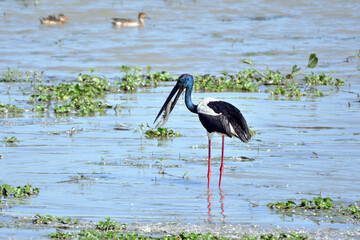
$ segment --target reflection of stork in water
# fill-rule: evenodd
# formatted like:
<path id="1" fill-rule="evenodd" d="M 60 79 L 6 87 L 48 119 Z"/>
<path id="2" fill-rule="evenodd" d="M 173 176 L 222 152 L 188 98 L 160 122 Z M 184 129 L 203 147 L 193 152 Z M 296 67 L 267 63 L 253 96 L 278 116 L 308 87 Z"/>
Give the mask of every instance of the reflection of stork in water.
<path id="1" fill-rule="evenodd" d="M 162 112 L 164 111 L 164 116 L 160 123 L 155 127 L 160 127 L 165 124 L 168 118 L 183 90 L 186 89 L 185 98 L 185 103 L 188 109 L 192 112 L 198 114 L 200 121 L 206 130 L 207 130 L 209 143 L 208 148 L 209 148 L 208 163 L 208 188 L 210 188 L 211 170 L 211 140 L 214 133 L 218 133 L 222 135 L 222 152 L 220 172 L 219 183 L 219 187 L 221 187 L 221 182 L 223 170 L 224 144 L 224 136 L 233 137 L 233 136 L 238 138 L 244 142 L 248 142 L 251 137 L 246 121 L 239 109 L 229 103 L 223 101 L 219 101 L 213 98 L 206 98 L 197 105 L 194 105 L 191 99 L 191 94 L 194 82 L 193 77 L 187 74 L 183 74 L 178 78 L 176 86 L 173 89 L 163 105 L 154 122 L 158 119 Z M 172 97 L 177 93 L 178 92 L 173 102 L 171 102 Z"/>
<path id="2" fill-rule="evenodd" d="M 224 202 L 225 196 L 224 192 L 223 192 L 220 187 L 220 193 L 219 191 L 220 198 L 219 203 L 220 201 L 220 207 L 221 211 L 220 213 L 224 222 L 225 219 L 225 215 L 224 212 L 225 207 Z M 212 222 L 212 201 L 211 203 L 212 193 L 211 195 L 210 190 L 209 189 L 207 195 L 208 195 L 207 199 L 208 207 L 207 205 L 208 211 L 208 221 L 211 222 Z"/>

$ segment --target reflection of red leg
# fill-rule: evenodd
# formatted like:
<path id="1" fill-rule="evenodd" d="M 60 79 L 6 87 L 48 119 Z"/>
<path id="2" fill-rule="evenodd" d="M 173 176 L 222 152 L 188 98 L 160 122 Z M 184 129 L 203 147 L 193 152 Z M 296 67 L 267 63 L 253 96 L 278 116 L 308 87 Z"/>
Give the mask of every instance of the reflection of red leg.
<path id="1" fill-rule="evenodd" d="M 221 183 L 224 166 L 223 166 L 224 150 L 224 134 L 222 137 L 222 153 L 221 162 L 220 173 L 219 184 L 219 188 L 221 187 Z"/>
<path id="2" fill-rule="evenodd" d="M 208 189 L 210 189 L 210 185 L 211 173 L 211 141 L 209 138 L 209 142 L 208 149 L 209 147 L 208 160 L 208 175 L 207 173 L 208 181 Z"/>
<path id="3" fill-rule="evenodd" d="M 208 209 L 209 221 L 213 220 L 212 219 L 211 214 L 211 205 L 212 207 L 211 199 L 212 195 L 210 193 L 210 189 L 208 189 L 208 199 L 207 197 L 208 205 Z"/>
<path id="4" fill-rule="evenodd" d="M 221 214 L 225 219 L 224 210 L 224 201 L 225 195 L 221 188 L 222 187 L 219 187 L 220 193 L 221 199 L 220 197 L 220 201 L 221 207 L 220 205 L 221 211 L 220 215 Z"/>

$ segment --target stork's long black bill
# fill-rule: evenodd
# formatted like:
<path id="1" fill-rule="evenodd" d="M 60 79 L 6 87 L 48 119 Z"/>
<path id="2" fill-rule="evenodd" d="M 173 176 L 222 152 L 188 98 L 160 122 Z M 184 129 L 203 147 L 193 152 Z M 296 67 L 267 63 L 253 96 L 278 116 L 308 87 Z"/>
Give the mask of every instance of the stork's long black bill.
<path id="1" fill-rule="evenodd" d="M 156 128 L 163 126 L 167 121 L 169 116 L 176 104 L 183 90 L 182 86 L 181 88 L 179 81 L 172 90 L 159 112 L 154 122 L 155 123 L 161 114 L 164 112 L 164 115 L 161 121 L 157 124 Z M 176 93 L 177 92 L 178 92 L 174 100 L 171 103 L 171 100 Z"/>

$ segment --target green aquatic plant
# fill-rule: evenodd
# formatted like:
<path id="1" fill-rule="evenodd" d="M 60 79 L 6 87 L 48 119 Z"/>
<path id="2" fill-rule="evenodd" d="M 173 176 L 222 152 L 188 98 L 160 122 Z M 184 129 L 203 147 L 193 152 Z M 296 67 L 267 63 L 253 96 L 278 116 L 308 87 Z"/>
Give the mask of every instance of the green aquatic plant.
<path id="1" fill-rule="evenodd" d="M 9 144 L 13 144 L 19 142 L 21 142 L 14 136 L 10 136 L 12 137 L 7 138 L 9 137 L 4 137 L 3 140 L 4 143 Z"/>
<path id="2" fill-rule="evenodd" d="M 40 84 L 35 88 L 35 92 L 29 98 L 34 102 L 38 102 L 50 104 L 53 100 L 60 104 L 58 104 L 53 107 L 54 112 L 59 114 L 70 113 L 78 113 L 82 115 L 97 112 L 104 112 L 108 109 L 112 108 L 112 106 L 106 104 L 99 100 L 97 101 L 93 100 L 104 97 L 105 93 L 116 92 L 118 88 L 110 86 L 111 85 L 107 78 L 93 74 L 95 70 L 92 67 L 89 74 L 79 74 L 76 83 L 60 83 L 57 85 L 48 85 Z M 42 105 L 38 105 L 34 110 L 39 111 L 43 111 L 47 108 Z"/>
<path id="3" fill-rule="evenodd" d="M 158 128 L 156 129 L 150 129 L 145 132 L 145 136 L 148 138 L 160 138 L 175 137 L 179 137 L 181 136 L 180 132 L 176 131 L 175 133 L 173 130 L 169 130 L 166 128 Z"/>
<path id="4" fill-rule="evenodd" d="M 315 197 L 312 201 L 314 205 L 312 209 L 333 209 L 331 208 L 335 205 L 334 204 L 333 200 L 329 197 L 321 198 L 323 197 Z"/>
<path id="5" fill-rule="evenodd" d="M 304 240 L 309 239 L 309 236 L 305 235 L 305 236 L 301 234 L 297 233 L 291 233 L 293 232 L 288 233 L 280 232 L 277 230 L 276 229 L 277 233 L 274 234 L 272 233 L 265 235 L 261 235 L 259 239 L 262 240 Z M 257 238 L 254 238 L 254 240 L 257 240 Z"/>
<path id="6" fill-rule="evenodd" d="M 35 188 L 28 184 L 22 187 L 18 186 L 19 187 L 15 187 L 7 184 L 4 184 L 0 185 L 0 197 L 2 196 L 7 197 L 11 197 L 22 198 L 31 196 L 36 195 L 39 193 L 39 188 Z"/>
<path id="7" fill-rule="evenodd" d="M 293 82 L 292 84 L 288 83 L 284 85 L 275 86 L 275 88 L 269 89 L 269 92 L 273 95 L 285 95 L 285 96 L 290 98 L 292 97 L 296 97 L 305 96 L 306 94 L 305 92 L 301 91 L 300 86 L 297 84 Z"/>
<path id="8" fill-rule="evenodd" d="M 280 210 L 285 210 L 290 209 L 301 208 L 311 210 L 318 210 L 331 209 L 334 205 L 334 203 L 332 199 L 328 197 L 323 198 L 321 197 L 315 197 L 312 201 L 310 200 L 302 200 L 300 204 L 296 204 L 295 202 L 291 201 L 282 202 L 268 203 L 267 206 L 271 208 L 274 208 Z"/>
<path id="9" fill-rule="evenodd" d="M 155 165 L 158 165 L 159 167 L 159 172 L 157 173 L 161 174 L 165 174 L 165 169 L 164 158 L 161 158 L 157 161 L 156 161 Z"/>
<path id="10" fill-rule="evenodd" d="M 154 87 L 158 86 L 158 82 L 163 81 L 170 81 L 176 78 L 169 73 L 165 71 L 159 72 L 155 72 L 151 75 L 151 67 L 149 66 L 146 67 L 147 72 L 143 75 L 143 69 L 137 66 L 133 67 L 125 66 L 127 65 L 122 65 L 120 72 L 125 75 L 119 79 L 121 80 L 115 81 L 115 84 L 119 85 L 120 89 L 124 90 L 125 91 L 134 91 L 139 88 L 142 87 Z"/>
<path id="11" fill-rule="evenodd" d="M 37 214 L 36 213 L 35 218 L 32 222 L 35 224 L 48 224 L 53 223 L 70 224 L 78 224 L 79 221 L 77 220 L 73 220 L 69 217 L 70 218 L 64 218 L 52 216 L 48 214 L 44 215 L 46 216 L 39 215 L 41 214 Z"/>
<path id="12" fill-rule="evenodd" d="M 342 214 L 346 216 L 352 216 L 356 219 L 360 219 L 360 210 L 359 206 L 355 203 L 343 208 L 341 211 Z"/>
<path id="13" fill-rule="evenodd" d="M 33 70 L 25 71 L 26 72 L 22 71 L 8 68 L 8 70 L 7 72 L 3 74 L 3 76 L 0 80 L 0 81 L 5 82 L 41 82 L 43 79 L 44 72 L 43 71 L 39 73 L 40 72 L 32 71 Z"/>
<path id="14" fill-rule="evenodd" d="M 50 235 L 46 235 L 52 239 L 75 239 L 76 237 L 77 236 L 72 233 L 68 232 L 66 232 L 58 230 L 57 232 L 49 234 Z"/>
<path id="15" fill-rule="evenodd" d="M 285 202 L 280 202 L 268 203 L 267 206 L 271 208 L 282 209 L 291 209 L 296 207 L 297 206 L 295 202 L 291 201 L 287 201 Z"/>
<path id="16" fill-rule="evenodd" d="M 257 90 L 259 85 L 254 77 L 254 72 L 248 70 L 244 70 L 234 75 L 231 75 L 224 71 L 221 76 L 217 77 L 209 74 L 199 75 L 194 74 L 195 81 L 194 84 L 194 89 L 197 90 L 214 91 L 235 90 L 248 91 L 253 92 Z"/>
<path id="17" fill-rule="evenodd" d="M 98 101 L 91 101 L 93 100 L 88 101 L 84 100 L 85 101 L 78 101 L 70 102 L 64 105 L 54 106 L 54 112 L 57 113 L 70 113 L 74 111 L 75 111 L 81 114 L 87 114 L 97 112 L 103 112 L 108 109 L 112 109 L 112 106 L 102 103 L 104 102 Z"/>
<path id="18" fill-rule="evenodd" d="M 98 224 L 96 226 L 97 229 L 104 231 L 114 230 L 118 231 L 122 231 L 128 228 L 126 224 L 122 224 L 111 220 L 109 216 L 107 219 L 106 217 L 106 221 L 103 222 L 103 221 L 98 222 Z"/>
<path id="19" fill-rule="evenodd" d="M 306 75 L 305 78 L 306 83 L 309 85 L 315 86 L 324 85 L 343 86 L 345 83 L 345 81 L 342 77 L 341 79 L 332 77 L 332 71 L 330 71 L 330 72 L 327 76 L 325 73 L 315 74 L 312 71 L 311 75 Z"/>
<path id="20" fill-rule="evenodd" d="M 114 230 L 107 230 L 107 231 L 87 229 L 86 231 L 85 229 L 78 233 L 73 233 L 58 231 L 56 233 L 52 233 L 48 236 L 54 239 L 94 239 L 111 240 L 115 239 L 138 240 L 226 240 L 227 238 L 214 235 L 210 233 L 205 234 L 195 233 L 185 233 L 168 235 L 157 237 L 146 235 L 142 235 L 134 232 L 130 233 L 124 233 Z"/>
<path id="21" fill-rule="evenodd" d="M 0 113 L 23 113 L 24 111 L 24 109 L 22 108 L 20 108 L 12 104 L 8 104 L 0 103 Z"/>
<path id="22" fill-rule="evenodd" d="M 315 53 L 311 53 L 313 54 L 310 54 L 307 66 L 302 70 L 295 65 L 293 66 L 291 74 L 290 73 L 291 78 L 293 78 L 298 75 L 302 74 L 306 69 L 311 68 L 311 69 L 316 67 L 318 62 L 318 59 Z"/>

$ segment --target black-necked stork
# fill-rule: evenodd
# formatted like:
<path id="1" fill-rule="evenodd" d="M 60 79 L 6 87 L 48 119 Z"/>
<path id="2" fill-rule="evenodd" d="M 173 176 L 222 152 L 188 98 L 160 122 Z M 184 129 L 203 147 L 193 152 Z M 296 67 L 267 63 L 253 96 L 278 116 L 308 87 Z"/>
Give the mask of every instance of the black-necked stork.
<path id="1" fill-rule="evenodd" d="M 163 126 L 167 121 L 169 115 L 173 109 L 183 90 L 186 89 L 185 96 L 185 103 L 187 108 L 192 112 L 198 114 L 201 123 L 207 131 L 208 139 L 209 143 L 208 148 L 209 152 L 208 159 L 208 188 L 210 187 L 211 171 L 211 140 L 214 133 L 218 133 L 222 135 L 222 152 L 220 172 L 219 183 L 219 187 L 221 187 L 221 182 L 223 170 L 224 144 L 224 136 L 233 137 L 233 136 L 238 138 L 245 143 L 249 141 L 251 137 L 251 135 L 245 119 L 241 113 L 240 110 L 231 104 L 226 102 L 217 100 L 213 98 L 206 98 L 197 105 L 194 105 L 191 99 L 191 94 L 194 82 L 193 76 L 186 74 L 182 74 L 178 79 L 176 84 L 158 114 L 154 122 L 154 124 L 164 110 L 164 117 L 157 127 Z M 171 99 L 176 93 L 177 91 L 178 93 L 171 104 Z"/>

